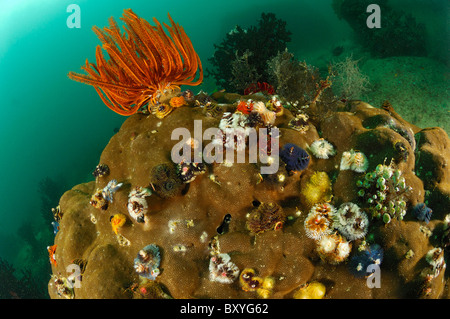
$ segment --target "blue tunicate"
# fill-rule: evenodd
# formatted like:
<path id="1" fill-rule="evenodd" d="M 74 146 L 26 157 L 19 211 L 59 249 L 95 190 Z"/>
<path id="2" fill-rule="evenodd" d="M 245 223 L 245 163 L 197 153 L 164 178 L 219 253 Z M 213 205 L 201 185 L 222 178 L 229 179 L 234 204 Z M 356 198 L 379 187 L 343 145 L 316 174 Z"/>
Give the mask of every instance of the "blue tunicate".
<path id="1" fill-rule="evenodd" d="M 284 145 L 280 152 L 280 157 L 286 165 L 287 171 L 300 171 L 305 169 L 308 165 L 310 160 L 310 156 L 305 150 L 294 144 L 290 143 Z"/>
<path id="2" fill-rule="evenodd" d="M 432 212 L 432 210 L 428 207 L 427 207 L 425 203 L 418 203 L 413 209 L 413 214 L 417 219 L 421 221 L 425 221 L 428 224 L 431 218 Z"/>
<path id="3" fill-rule="evenodd" d="M 350 260 L 348 265 L 352 274 L 356 277 L 365 277 L 367 274 L 367 269 L 369 265 L 375 264 L 380 265 L 383 259 L 383 250 L 380 245 L 376 244 L 372 244 L 371 246 L 360 252 L 354 255 Z"/>

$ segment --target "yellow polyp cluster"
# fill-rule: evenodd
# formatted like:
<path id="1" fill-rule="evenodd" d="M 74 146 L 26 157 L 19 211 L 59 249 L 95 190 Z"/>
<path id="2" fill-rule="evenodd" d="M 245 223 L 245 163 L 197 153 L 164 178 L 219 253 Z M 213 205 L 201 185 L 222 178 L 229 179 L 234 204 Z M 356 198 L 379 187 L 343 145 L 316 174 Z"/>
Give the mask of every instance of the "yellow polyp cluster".
<path id="1" fill-rule="evenodd" d="M 322 283 L 314 281 L 305 285 L 304 285 L 294 294 L 293 298 L 296 299 L 322 299 L 325 295 L 326 291 L 326 287 Z"/>
<path id="2" fill-rule="evenodd" d="M 126 216 L 120 213 L 115 215 L 111 218 L 111 225 L 114 232 L 116 234 L 118 233 L 118 229 L 124 225 L 126 221 Z"/>
<path id="3" fill-rule="evenodd" d="M 326 172 L 315 172 L 310 178 L 306 185 L 302 188 L 301 193 L 305 201 L 309 206 L 313 206 L 315 204 L 319 202 L 329 202 L 332 197 L 332 193 L 331 182 Z"/>
<path id="4" fill-rule="evenodd" d="M 166 103 L 159 103 L 161 104 L 152 105 L 148 108 L 150 108 L 150 112 L 156 116 L 157 118 L 162 119 L 172 112 L 173 108 L 170 104 Z"/>
<path id="5" fill-rule="evenodd" d="M 182 96 L 175 96 L 177 97 L 172 97 L 169 102 L 170 106 L 177 108 L 182 106 L 187 105 L 187 104 L 184 97 Z"/>
<path id="6" fill-rule="evenodd" d="M 105 210 L 108 208 L 108 201 L 103 197 L 101 189 L 97 189 L 97 191 L 91 196 L 90 203 L 92 206 L 98 209 Z"/>
<path id="7" fill-rule="evenodd" d="M 258 297 L 265 299 L 269 298 L 272 294 L 273 289 L 275 284 L 274 278 L 269 276 L 263 278 L 256 276 L 255 270 L 250 268 L 245 268 L 241 273 L 239 279 L 240 284 L 242 289 L 247 292 L 256 291 Z"/>

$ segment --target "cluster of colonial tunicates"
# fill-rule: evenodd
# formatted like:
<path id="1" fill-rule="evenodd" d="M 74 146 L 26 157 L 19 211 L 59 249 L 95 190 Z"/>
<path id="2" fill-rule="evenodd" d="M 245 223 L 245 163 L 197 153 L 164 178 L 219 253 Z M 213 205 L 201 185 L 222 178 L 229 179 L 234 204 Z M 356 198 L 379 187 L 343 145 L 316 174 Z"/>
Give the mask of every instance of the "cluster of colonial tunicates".
<path id="1" fill-rule="evenodd" d="M 382 218 L 385 223 L 389 223 L 393 217 L 402 220 L 406 213 L 406 202 L 404 196 L 410 189 L 406 184 L 405 180 L 400 170 L 394 169 L 392 165 L 379 164 L 374 171 L 369 172 L 365 174 L 363 179 L 357 181 L 356 185 L 359 187 L 358 195 L 364 200 L 365 205 L 375 218 Z"/>

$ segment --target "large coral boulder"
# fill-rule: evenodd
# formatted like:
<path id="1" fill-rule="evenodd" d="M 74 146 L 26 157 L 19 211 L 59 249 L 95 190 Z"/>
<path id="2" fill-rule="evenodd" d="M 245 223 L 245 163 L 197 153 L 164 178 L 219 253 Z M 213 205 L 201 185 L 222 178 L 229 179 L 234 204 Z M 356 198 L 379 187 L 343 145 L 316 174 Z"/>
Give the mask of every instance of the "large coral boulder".
<path id="1" fill-rule="evenodd" d="M 326 286 L 325 298 L 357 298 L 448 297 L 442 265 L 435 267 L 428 254 L 432 249 L 440 248 L 446 225 L 444 219 L 449 205 L 450 179 L 448 164 L 450 157 L 450 141 L 445 132 L 438 128 L 420 129 L 404 121 L 392 110 L 379 109 L 362 102 L 334 103 L 321 110 L 315 104 L 300 111 L 309 118 L 300 130 L 290 122 L 301 112 L 292 107 L 276 117 L 273 127 L 280 128 L 279 145 L 294 144 L 306 150 L 310 157 L 309 165 L 301 171 L 288 172 L 282 160 L 277 174 L 261 175 L 262 163 L 214 163 L 205 165 L 204 174 L 199 174 L 189 183 L 184 183 L 171 158 L 171 151 L 181 138 L 170 139 L 176 128 L 187 128 L 195 139 L 194 120 L 201 120 L 203 133 L 209 127 L 218 127 L 224 111 L 235 112 L 239 97 L 216 93 L 217 117 L 205 115 L 206 106 L 192 105 L 180 107 L 163 119 L 140 113 L 129 117 L 104 149 L 98 163 L 109 166 L 109 173 L 96 177 L 95 181 L 76 186 L 64 194 L 60 201 L 60 229 L 55 238 L 56 251 L 49 291 L 51 298 L 266 298 L 292 298 L 306 283 L 319 282 Z M 316 203 L 336 207 L 352 201 L 368 216 L 369 226 L 364 237 L 350 241 L 351 251 L 340 260 L 324 257 L 318 240 L 310 237 L 305 228 L 305 221 Z M 365 198 L 358 195 L 357 181 L 376 169 L 379 163 L 400 171 L 408 188 L 402 198 L 406 205 L 406 216 L 388 221 L 375 217 Z M 372 244 L 380 245 L 385 255 L 380 261 L 381 281 L 379 288 L 370 286 L 366 278 L 354 275 L 350 260 Z M 140 221 L 128 213 L 129 195 L 136 187 L 147 188 L 153 194 L 143 197 L 148 208 Z M 145 277 L 136 264 L 137 256 L 152 243 L 159 249 L 157 268 L 152 279 L 147 269 Z M 105 188 L 112 179 L 122 184 L 104 209 L 92 206 L 91 200 L 96 191 Z M 349 151 L 364 153 L 368 163 L 363 173 L 341 168 L 341 159 Z M 332 144 L 336 152 L 327 158 L 319 158 L 310 145 L 322 138 Z M 412 208 L 423 201 L 434 210 L 429 223 L 416 218 Z M 172 184 L 167 188 L 158 188 L 157 167 L 168 169 Z M 72 289 L 66 278 L 72 277 L 68 265 L 80 265 L 81 282 Z M 322 181 L 332 192 L 326 196 L 325 186 L 309 189 L 306 185 L 319 176 L 316 172 L 325 172 L 328 179 Z M 114 231 L 111 218 L 119 214 L 125 215 L 125 222 Z M 244 269 L 261 280 L 252 286 L 245 282 Z M 269 100 L 263 96 L 253 96 L 254 99 Z M 141 259 L 147 262 L 149 258 L 141 254 Z M 212 141 L 202 141 L 204 147 Z M 312 198 L 318 198 L 319 203 L 312 202 Z"/>

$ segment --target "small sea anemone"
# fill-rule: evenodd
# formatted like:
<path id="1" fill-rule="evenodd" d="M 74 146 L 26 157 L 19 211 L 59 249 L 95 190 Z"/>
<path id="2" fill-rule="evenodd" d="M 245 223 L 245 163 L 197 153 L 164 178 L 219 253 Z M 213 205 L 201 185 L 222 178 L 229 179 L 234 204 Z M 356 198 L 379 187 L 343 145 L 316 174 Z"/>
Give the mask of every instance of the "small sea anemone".
<path id="1" fill-rule="evenodd" d="M 444 256 L 444 251 L 442 248 L 438 247 L 430 250 L 429 250 L 425 256 L 425 259 L 431 267 L 430 271 L 427 272 L 434 278 L 438 276 L 443 269 L 444 271 L 446 266 Z"/>
<path id="2" fill-rule="evenodd" d="M 52 275 L 53 284 L 54 284 L 56 291 L 58 295 L 67 299 L 73 299 L 74 297 L 74 287 L 73 283 L 68 280 L 67 278 L 63 277 L 60 275 Z"/>
<path id="3" fill-rule="evenodd" d="M 203 163 L 188 163 L 182 162 L 178 164 L 177 163 L 176 171 L 178 176 L 184 184 L 185 183 L 189 183 L 193 181 L 198 175 L 203 174 L 206 170 L 205 164 Z"/>
<path id="4" fill-rule="evenodd" d="M 177 195 L 181 189 L 181 185 L 182 185 L 181 181 L 177 178 L 170 178 L 165 181 L 159 184 L 157 190 L 158 194 L 163 198 L 171 198 Z"/>
<path id="5" fill-rule="evenodd" d="M 234 282 L 238 277 L 239 273 L 239 269 L 231 260 L 230 255 L 222 253 L 213 256 L 210 258 L 209 271 L 210 271 L 209 278 L 212 281 L 226 284 L 230 284 Z"/>
<path id="6" fill-rule="evenodd" d="M 124 225 L 126 221 L 126 216 L 122 214 L 118 213 L 120 214 L 116 214 L 110 218 L 111 225 L 114 232 L 116 234 L 118 233 L 118 229 Z"/>
<path id="7" fill-rule="evenodd" d="M 255 270 L 250 268 L 245 268 L 241 273 L 239 277 L 239 282 L 242 289 L 247 292 L 256 291 L 257 295 L 261 298 L 265 299 L 269 298 L 272 293 L 275 283 L 275 278 L 268 276 L 263 278 L 256 276 Z"/>
<path id="8" fill-rule="evenodd" d="M 405 177 L 402 177 L 401 171 L 393 167 L 392 161 L 390 165 L 379 164 L 374 171 L 366 173 L 363 179 L 357 181 L 356 184 L 360 189 L 357 194 L 364 199 L 364 204 L 371 213 L 373 217 L 382 218 L 387 225 L 394 217 L 402 221 L 406 213 L 406 207 L 407 205 L 405 195 L 411 188 L 406 185 Z"/>
<path id="9" fill-rule="evenodd" d="M 317 158 L 323 159 L 327 159 L 332 156 L 333 156 L 337 153 L 336 152 L 332 144 L 327 141 L 323 139 L 319 139 L 319 140 L 314 141 L 309 148 L 309 149 L 313 155 Z"/>
<path id="10" fill-rule="evenodd" d="M 263 282 L 263 279 L 257 276 L 255 270 L 250 268 L 245 268 L 241 273 L 239 277 L 239 280 L 242 290 L 247 291 L 245 292 L 251 291 L 255 291 L 262 286 Z"/>
<path id="11" fill-rule="evenodd" d="M 310 207 L 320 202 L 329 202 L 332 197 L 332 192 L 331 181 L 326 172 L 314 172 L 314 173 L 303 187 L 301 190 L 301 195 L 304 199 L 307 204 Z"/>
<path id="12" fill-rule="evenodd" d="M 287 172 L 296 171 L 301 171 L 307 168 L 308 164 L 309 164 L 310 158 L 309 154 L 303 149 L 296 145 L 291 143 L 286 143 L 283 147 L 280 152 L 280 157 L 286 165 Z"/>
<path id="13" fill-rule="evenodd" d="M 313 209 L 312 208 L 310 212 L 304 221 L 304 225 L 307 237 L 315 240 L 319 240 L 322 236 L 331 234 L 330 219 L 325 215 L 323 215 L 319 212 Z"/>
<path id="14" fill-rule="evenodd" d="M 155 280 L 160 273 L 160 269 L 159 268 L 161 260 L 160 251 L 158 246 L 154 244 L 150 244 L 145 247 L 138 252 L 137 258 L 134 259 L 134 267 L 139 276 L 152 280 Z"/>
<path id="15" fill-rule="evenodd" d="M 276 113 L 272 111 L 268 111 L 261 114 L 261 117 L 263 121 L 266 126 L 269 125 L 274 125 L 275 123 L 276 117 Z"/>
<path id="16" fill-rule="evenodd" d="M 333 217 L 333 227 L 337 229 L 346 239 L 350 241 L 362 238 L 367 234 L 369 222 L 367 214 L 360 210 L 359 206 L 353 203 L 349 202 L 341 205 L 336 213 Z"/>
<path id="17" fill-rule="evenodd" d="M 114 180 L 110 180 L 108 184 L 103 188 L 102 193 L 103 198 L 109 202 L 113 203 L 113 196 L 116 191 L 124 184 L 122 183 L 117 183 L 117 180 L 113 179 Z"/>
<path id="18" fill-rule="evenodd" d="M 262 114 L 268 111 L 268 110 L 265 105 L 264 102 L 260 101 L 256 102 L 254 102 L 253 107 L 253 111 L 258 112 L 256 113 Z"/>
<path id="19" fill-rule="evenodd" d="M 172 97 L 169 102 L 170 106 L 176 108 L 186 105 L 187 105 L 187 103 L 183 95 L 180 96 Z"/>
<path id="20" fill-rule="evenodd" d="M 352 244 L 347 241 L 339 234 L 331 234 L 329 235 L 325 235 L 320 238 L 317 243 L 317 251 L 319 255 L 322 260 L 331 264 L 337 264 L 342 262 L 347 259 L 351 251 Z"/>
<path id="21" fill-rule="evenodd" d="M 56 267 L 57 266 L 56 255 L 56 251 L 57 245 L 51 245 L 53 246 L 48 246 L 47 249 L 49 257 L 50 263 Z"/>
<path id="22" fill-rule="evenodd" d="M 108 208 L 108 201 L 103 197 L 102 192 L 104 192 L 100 189 L 96 189 L 98 190 L 91 196 L 90 203 L 92 206 L 98 209 L 105 210 Z"/>
<path id="23" fill-rule="evenodd" d="M 369 164 L 367 159 L 365 155 L 361 152 L 355 152 L 353 156 L 353 161 L 351 167 L 352 170 L 358 173 L 362 173 L 366 171 L 368 167 Z"/>
<path id="24" fill-rule="evenodd" d="M 223 131 L 227 131 L 227 129 L 232 129 L 234 130 L 239 128 L 243 128 L 246 126 L 246 122 L 247 118 L 243 113 L 239 112 L 234 113 L 226 112 L 223 115 L 221 120 L 219 124 L 219 128 Z"/>
<path id="25" fill-rule="evenodd" d="M 275 123 L 276 117 L 276 113 L 273 111 L 268 110 L 265 105 L 264 102 L 260 101 L 259 102 L 255 102 L 253 105 L 253 110 L 258 113 L 259 113 L 265 125 L 272 125 Z"/>
<path id="26" fill-rule="evenodd" d="M 266 106 L 267 108 L 275 113 L 277 117 L 283 115 L 284 113 L 284 108 L 281 102 L 278 97 L 279 96 L 274 95 L 266 104 Z"/>
<path id="27" fill-rule="evenodd" d="M 282 228 L 286 218 L 282 208 L 277 204 L 272 202 L 270 203 L 263 203 L 251 212 L 248 216 L 246 225 L 252 234 L 259 234 L 269 230 L 278 230 Z"/>
<path id="28" fill-rule="evenodd" d="M 148 206 L 147 202 L 145 198 L 146 197 L 151 195 L 151 191 L 149 189 L 140 187 L 136 187 L 130 192 L 127 207 L 129 215 L 139 223 L 143 223 L 145 220 L 145 216 L 148 211 Z"/>
<path id="29" fill-rule="evenodd" d="M 150 108 L 150 112 L 156 116 L 157 118 L 162 119 L 172 112 L 173 108 L 170 104 L 164 103 L 157 103 L 159 104 L 151 105 Z"/>
<path id="30" fill-rule="evenodd" d="M 373 244 L 368 247 L 354 255 L 350 259 L 348 265 L 352 273 L 357 277 L 362 277 L 366 276 L 367 272 L 367 267 L 373 264 L 380 265 L 382 262 L 384 253 L 380 245 L 376 244 Z"/>
<path id="31" fill-rule="evenodd" d="M 239 101 L 239 102 L 237 106 L 237 111 L 239 111 L 243 113 L 248 115 L 252 112 L 253 108 L 253 101 L 251 100 L 246 101 L 244 100 Z"/>
<path id="32" fill-rule="evenodd" d="M 300 112 L 293 118 L 292 118 L 288 124 L 289 127 L 301 133 L 305 133 L 309 128 L 309 124 L 308 123 L 309 117 L 306 113 Z"/>
<path id="33" fill-rule="evenodd" d="M 106 176 L 110 173 L 108 165 L 104 164 L 98 164 L 92 174 L 93 174 L 94 177 L 102 177 Z"/>
<path id="34" fill-rule="evenodd" d="M 304 285 L 303 284 L 300 288 L 293 296 L 294 299 L 321 299 L 325 296 L 326 290 L 326 289 L 325 285 L 319 282 L 315 281 L 312 282 Z"/>
<path id="35" fill-rule="evenodd" d="M 431 218 L 432 212 L 432 211 L 427 205 L 423 203 L 419 203 L 413 208 L 412 212 L 413 214 L 418 220 L 423 221 L 424 221 L 428 224 Z"/>
<path id="36" fill-rule="evenodd" d="M 254 112 L 254 111 L 250 113 L 247 118 L 247 126 L 252 128 L 262 126 L 264 123 L 262 119 L 260 114 L 258 112 Z"/>
<path id="37" fill-rule="evenodd" d="M 170 198 L 178 194 L 181 189 L 182 183 L 176 173 L 176 169 L 172 166 L 164 163 L 156 166 L 151 170 L 150 179 L 151 184 L 155 191 L 163 198 Z"/>
<path id="38" fill-rule="evenodd" d="M 194 101 L 195 97 L 194 93 L 192 92 L 193 91 L 188 89 L 184 91 L 183 90 L 182 95 L 187 103 L 190 103 Z"/>
<path id="39" fill-rule="evenodd" d="M 153 184 L 157 184 L 166 180 L 172 175 L 172 167 L 166 163 L 162 163 L 157 165 L 152 168 L 150 175 L 150 182 Z"/>
<path id="40" fill-rule="evenodd" d="M 330 219 L 333 217 L 336 210 L 335 210 L 334 206 L 328 203 L 317 203 L 319 204 L 315 204 L 311 209 L 311 212 L 314 212 L 322 215 Z"/>
<path id="41" fill-rule="evenodd" d="M 352 170 L 359 173 L 365 172 L 367 169 L 369 164 L 366 156 L 361 152 L 355 152 L 354 150 L 350 150 L 350 151 L 343 152 L 340 164 L 340 170 Z"/>

